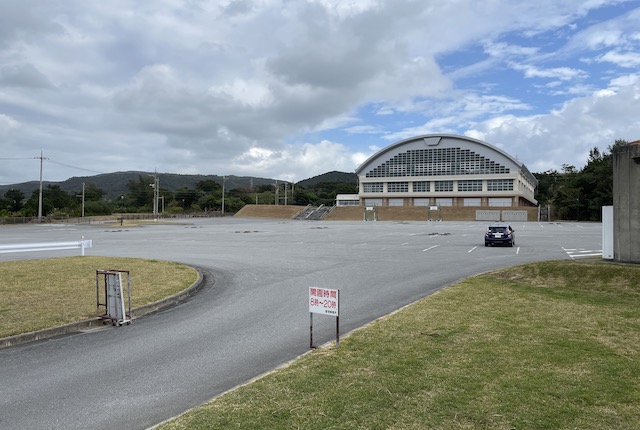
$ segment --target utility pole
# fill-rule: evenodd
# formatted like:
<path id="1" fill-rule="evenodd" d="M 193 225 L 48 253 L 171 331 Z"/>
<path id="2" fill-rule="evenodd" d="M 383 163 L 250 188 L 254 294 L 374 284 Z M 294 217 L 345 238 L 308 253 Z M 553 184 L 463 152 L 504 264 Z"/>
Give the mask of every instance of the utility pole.
<path id="1" fill-rule="evenodd" d="M 157 217 L 158 212 L 159 192 L 159 178 L 157 174 L 157 171 L 154 171 L 154 183 L 149 185 L 153 188 L 153 209 L 154 221 Z"/>
<path id="2" fill-rule="evenodd" d="M 82 186 L 82 215 L 80 216 L 84 217 L 85 215 L 85 184 L 83 181 Z"/>
<path id="3" fill-rule="evenodd" d="M 159 177 L 155 171 L 154 182 L 154 216 L 158 216 L 159 196 Z"/>
<path id="4" fill-rule="evenodd" d="M 40 174 L 39 183 L 38 218 L 38 222 L 40 223 L 42 222 L 43 202 L 43 160 L 48 158 L 43 156 L 43 153 L 41 149 L 41 155 L 38 157 L 33 157 L 36 159 L 40 159 Z"/>
<path id="5" fill-rule="evenodd" d="M 285 207 L 288 204 L 287 199 L 288 184 L 289 183 L 285 182 L 284 187 L 285 196 L 284 197 L 284 201 Z"/>
<path id="6" fill-rule="evenodd" d="M 222 193 L 222 199 L 221 212 L 222 216 L 224 216 L 225 210 L 225 188 L 226 176 L 223 176 Z"/>

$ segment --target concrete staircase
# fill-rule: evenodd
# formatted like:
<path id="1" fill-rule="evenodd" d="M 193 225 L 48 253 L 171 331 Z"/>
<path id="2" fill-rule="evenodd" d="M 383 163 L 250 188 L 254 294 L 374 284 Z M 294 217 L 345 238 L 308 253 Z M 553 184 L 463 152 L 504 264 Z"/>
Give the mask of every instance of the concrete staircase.
<path id="1" fill-rule="evenodd" d="M 308 205 L 293 218 L 296 220 L 322 220 L 326 215 L 332 211 L 333 207 L 329 206 L 322 205 L 318 207 L 314 206 Z"/>

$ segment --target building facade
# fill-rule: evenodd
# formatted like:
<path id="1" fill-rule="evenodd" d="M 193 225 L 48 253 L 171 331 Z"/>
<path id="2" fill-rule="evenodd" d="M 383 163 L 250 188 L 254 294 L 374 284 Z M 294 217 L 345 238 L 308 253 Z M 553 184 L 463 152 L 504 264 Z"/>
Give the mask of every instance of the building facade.
<path id="1" fill-rule="evenodd" d="M 411 138 L 392 144 L 372 156 L 356 169 L 359 180 L 359 194 L 360 204 L 366 206 L 427 206 L 447 207 L 454 206 L 477 207 L 536 207 L 537 203 L 534 194 L 538 181 L 522 163 L 499 148 L 479 140 L 463 136 L 443 134 L 431 134 Z"/>

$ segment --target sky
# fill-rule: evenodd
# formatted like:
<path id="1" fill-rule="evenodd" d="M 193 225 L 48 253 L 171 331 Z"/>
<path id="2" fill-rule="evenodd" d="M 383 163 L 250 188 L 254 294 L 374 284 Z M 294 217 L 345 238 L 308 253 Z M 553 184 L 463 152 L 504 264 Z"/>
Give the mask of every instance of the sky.
<path id="1" fill-rule="evenodd" d="M 97 1 L 75 0 L 0 0 L 0 186 L 39 179 L 41 163 L 44 181 L 122 171 L 263 177 L 295 182 L 331 171 L 353 172 L 366 159 L 388 145 L 415 136 L 434 133 L 457 134 L 479 139 L 502 149 L 526 165 L 531 172 L 561 171 L 564 165 L 583 168 L 593 147 L 605 152 L 617 139 L 640 140 L 640 0 L 241 0 L 231 1 L 123 0 Z"/>

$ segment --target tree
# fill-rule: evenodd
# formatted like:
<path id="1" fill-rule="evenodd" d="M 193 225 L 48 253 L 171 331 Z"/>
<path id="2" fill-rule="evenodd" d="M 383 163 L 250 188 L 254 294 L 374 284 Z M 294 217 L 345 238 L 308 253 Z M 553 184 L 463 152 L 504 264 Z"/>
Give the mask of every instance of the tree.
<path id="1" fill-rule="evenodd" d="M 589 158 L 585 167 L 580 170 L 571 165 L 562 164 L 562 172 L 551 171 L 535 174 L 539 182 L 536 192 L 536 197 L 541 205 L 551 204 L 553 208 L 553 217 L 563 219 L 570 219 L 594 221 L 601 221 L 602 206 L 611 205 L 613 201 L 613 168 L 611 150 L 627 143 L 619 139 L 609 148 L 609 152 L 603 152 L 597 147 L 592 148 L 589 153 Z"/>
<path id="2" fill-rule="evenodd" d="M 4 198 L 4 202 L 2 207 L 10 212 L 17 213 L 23 208 L 25 196 L 23 192 L 19 190 L 15 189 L 10 189 L 5 193 Z"/>
<path id="3" fill-rule="evenodd" d="M 86 183 L 84 190 L 85 201 L 96 201 L 101 200 L 105 196 L 105 192 L 101 188 L 97 187 L 94 183 Z"/>
<path id="4" fill-rule="evenodd" d="M 204 181 L 199 181 L 196 185 L 196 190 L 197 190 L 204 193 L 214 193 L 219 191 L 221 194 L 222 188 L 222 186 L 218 183 L 212 180 L 202 180 Z"/>
<path id="5" fill-rule="evenodd" d="M 62 190 L 59 185 L 50 185 L 43 189 L 42 204 L 42 215 L 50 216 L 55 213 L 56 216 L 67 216 L 79 214 L 79 204 L 76 199 L 75 195 L 71 195 Z M 23 213 L 34 216 L 38 213 L 39 203 L 39 190 L 34 190 L 31 196 L 24 206 Z"/>
<path id="6" fill-rule="evenodd" d="M 175 192 L 175 199 L 178 205 L 184 210 L 191 208 L 192 204 L 197 201 L 204 193 L 184 187 Z"/>
<path id="7" fill-rule="evenodd" d="M 150 186 L 155 183 L 153 176 L 148 176 L 139 175 L 138 181 L 130 180 L 127 184 L 130 193 L 126 197 L 128 205 L 126 206 L 133 205 L 138 208 L 147 207 L 152 207 L 153 203 L 153 188 Z"/>
<path id="8" fill-rule="evenodd" d="M 85 215 L 89 216 L 102 215 L 108 215 L 112 214 L 115 210 L 115 204 L 116 203 L 102 199 L 104 200 L 91 200 L 85 202 Z"/>

